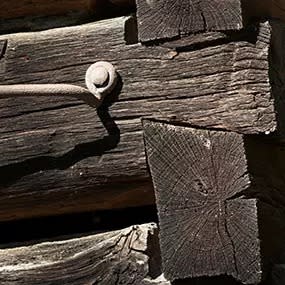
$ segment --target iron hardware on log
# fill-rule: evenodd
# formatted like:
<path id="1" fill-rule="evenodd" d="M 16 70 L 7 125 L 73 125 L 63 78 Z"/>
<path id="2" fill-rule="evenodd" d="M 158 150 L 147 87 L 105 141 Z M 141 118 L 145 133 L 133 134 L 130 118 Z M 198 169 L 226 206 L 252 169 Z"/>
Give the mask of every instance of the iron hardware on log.
<path id="1" fill-rule="evenodd" d="M 111 63 L 103 61 L 99 61 L 91 65 L 87 70 L 85 77 L 85 81 L 87 89 L 82 87 L 69 84 L 27 84 L 5 85 L 0 85 L 0 99 L 9 97 L 13 96 L 17 97 L 30 96 L 47 96 L 54 95 L 69 96 L 78 98 L 82 100 L 91 106 L 97 108 L 108 94 L 112 92 L 117 82 L 117 75 L 116 71 L 114 67 Z"/>

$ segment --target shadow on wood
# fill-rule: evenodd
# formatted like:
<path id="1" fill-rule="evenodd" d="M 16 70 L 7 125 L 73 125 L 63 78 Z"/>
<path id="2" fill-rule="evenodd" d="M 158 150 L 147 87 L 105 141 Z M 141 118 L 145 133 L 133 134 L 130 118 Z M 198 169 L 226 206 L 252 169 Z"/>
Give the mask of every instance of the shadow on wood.
<path id="1" fill-rule="evenodd" d="M 78 162 L 89 157 L 98 156 L 102 156 L 106 152 L 115 148 L 120 143 L 120 131 L 116 123 L 109 113 L 109 108 L 116 99 L 117 101 L 122 87 L 122 81 L 119 77 L 118 83 L 114 91 L 109 95 L 103 103 L 97 110 L 98 117 L 105 128 L 108 134 L 101 139 L 92 142 L 82 143 L 77 145 L 70 151 L 58 157 L 46 156 L 40 156 L 26 160 L 22 162 L 9 164 L 9 165 L 0 167 L 0 187 L 7 186 L 27 175 L 30 175 L 37 172 L 56 169 L 63 170 L 71 167 Z"/>
<path id="2" fill-rule="evenodd" d="M 223 36 L 224 40 L 215 44 L 208 43 L 209 35 L 188 39 L 187 49 L 161 46 L 143 46 L 139 44 L 125 44 L 125 26 L 130 17 L 106 20 L 91 24 L 33 33 L 22 33 L 0 37 L 3 44 L 3 56 L 0 62 L 0 76 L 2 84 L 37 83 L 69 83 L 83 86 L 84 82 L 82 75 L 90 64 L 99 60 L 108 60 L 114 64 L 122 78 L 122 87 L 118 100 L 109 107 L 109 114 L 120 130 L 120 139 L 116 131 L 110 136 L 95 110 L 77 100 L 56 97 L 52 98 L 13 98 L 1 100 L 0 109 L 0 167 L 5 171 L 0 180 L 6 182 L 7 187 L 1 186 L 0 213 L 0 220 L 4 220 L 64 213 L 146 205 L 153 204 L 153 191 L 145 160 L 145 155 L 140 118 L 150 116 L 164 116 L 209 127 L 217 127 L 249 133 L 269 132 L 275 129 L 276 125 L 275 115 L 268 73 L 268 58 L 271 30 L 269 23 L 260 24 L 260 29 L 256 28 L 244 31 L 245 35 L 238 40 L 230 33 Z M 5 175 L 16 166 L 22 166 L 14 169 L 15 179 L 13 183 L 11 174 Z M 101 149 L 93 149 L 98 141 Z M 248 42 L 249 36 L 257 41 Z M 217 37 L 212 34 L 209 38 Z"/>

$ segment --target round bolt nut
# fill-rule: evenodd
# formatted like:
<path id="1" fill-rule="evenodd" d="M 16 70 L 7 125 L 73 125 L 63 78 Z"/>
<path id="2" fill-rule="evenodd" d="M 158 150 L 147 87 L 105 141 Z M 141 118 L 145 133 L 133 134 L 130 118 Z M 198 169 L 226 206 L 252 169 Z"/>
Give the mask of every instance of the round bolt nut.
<path id="1" fill-rule="evenodd" d="M 93 84 L 97 87 L 101 87 L 106 84 L 108 83 L 109 78 L 109 74 L 108 70 L 105 67 L 101 66 L 97 66 L 93 71 L 92 76 L 92 80 Z"/>
<path id="2" fill-rule="evenodd" d="M 102 101 L 104 97 L 108 94 L 110 94 L 116 85 L 117 83 L 118 78 L 117 73 L 114 67 L 111 63 L 104 61 L 100 61 L 91 65 L 87 70 L 85 78 L 86 85 L 89 91 L 94 95 L 101 101 Z"/>

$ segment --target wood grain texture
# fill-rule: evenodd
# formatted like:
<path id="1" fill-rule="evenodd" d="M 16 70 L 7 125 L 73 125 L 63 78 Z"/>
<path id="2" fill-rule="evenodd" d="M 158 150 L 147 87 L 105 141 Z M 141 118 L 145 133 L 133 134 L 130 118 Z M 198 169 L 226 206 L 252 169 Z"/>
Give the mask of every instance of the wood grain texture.
<path id="1" fill-rule="evenodd" d="M 278 144 L 272 137 L 258 135 L 254 136 L 245 136 L 240 134 L 215 130 L 198 129 L 193 127 L 179 126 L 156 120 L 143 119 L 144 132 L 147 155 L 155 191 L 160 223 L 160 242 L 165 275 L 169 279 L 220 275 L 224 274 L 232 276 L 244 284 L 257 284 L 262 280 L 269 280 L 272 267 L 277 273 L 280 263 L 280 256 L 284 258 L 285 218 L 285 199 L 284 190 L 285 152 L 283 144 Z"/>
<path id="2" fill-rule="evenodd" d="M 247 171 L 247 165 L 242 134 L 197 129 L 144 120 L 144 131 L 147 154 L 155 191 L 160 223 L 160 241 L 165 277 L 171 280 L 191 277 L 229 275 L 246 284 L 255 284 L 261 281 L 261 261 L 258 236 L 258 223 L 256 200 L 245 200 L 240 198 L 232 199 L 250 186 L 250 181 Z"/>
<path id="3" fill-rule="evenodd" d="M 137 6 L 138 29 L 140 42 L 146 42 L 156 40 L 175 38 L 199 32 L 231 30 L 239 30 L 245 27 L 251 22 L 262 19 L 279 19 L 285 21 L 285 5 L 283 0 L 249 0 L 230 0 L 214 1 L 204 0 L 200 1 L 174 0 L 136 0 Z"/>
<path id="4" fill-rule="evenodd" d="M 152 258 L 157 254 L 153 245 L 156 241 L 157 237 L 157 228 L 155 224 L 143 224 L 145 225 L 134 226 L 121 230 L 76 238 L 40 243 L 28 246 L 5 249 L 0 249 L 0 278 L 1 284 L 14 285 L 34 285 L 51 284 L 55 285 L 70 284 L 78 285 L 93 284 L 111 285 L 122 284 L 134 284 L 149 285 L 153 284 L 162 285 L 170 285 L 170 283 L 157 276 L 152 276 L 152 272 L 159 271 L 159 261 L 154 265 Z"/>
<path id="5" fill-rule="evenodd" d="M 208 1 L 208 0 L 199 1 L 173 0 L 154 0 L 150 1 L 146 0 L 137 0 L 137 11 L 139 39 L 143 42 L 160 39 L 171 38 L 192 33 L 209 31 L 230 30 L 238 30 L 243 28 L 242 10 L 241 1 L 237 0 Z"/>
<path id="6" fill-rule="evenodd" d="M 187 44 L 190 50 L 158 46 L 148 47 L 138 44 L 126 45 L 124 37 L 128 38 L 130 34 L 124 32 L 127 18 L 119 18 L 71 28 L 49 30 L 44 32 L 16 34 L 0 37 L 0 40 L 9 40 L 5 55 L 0 62 L 0 83 L 5 84 L 28 83 L 70 83 L 84 87 L 84 75 L 88 66 L 98 60 L 107 60 L 114 64 L 122 79 L 116 91 L 98 112 L 80 101 L 60 97 L 46 98 L 13 98 L 1 100 L 0 107 L 0 210 L 0 220 L 76 211 L 117 207 L 133 206 L 153 203 L 153 193 L 146 165 L 140 118 L 147 116 L 163 116 L 208 127 L 216 127 L 248 133 L 269 132 L 275 130 L 276 122 L 268 74 L 268 58 L 270 35 L 269 23 L 262 24 L 258 34 L 256 29 L 251 29 L 246 33 L 245 40 L 231 41 L 231 36 L 226 36 L 225 43 L 200 45 L 191 51 L 191 42 Z M 248 42 L 248 36 L 258 41 Z M 50 203 L 49 211 L 45 206 Z"/>

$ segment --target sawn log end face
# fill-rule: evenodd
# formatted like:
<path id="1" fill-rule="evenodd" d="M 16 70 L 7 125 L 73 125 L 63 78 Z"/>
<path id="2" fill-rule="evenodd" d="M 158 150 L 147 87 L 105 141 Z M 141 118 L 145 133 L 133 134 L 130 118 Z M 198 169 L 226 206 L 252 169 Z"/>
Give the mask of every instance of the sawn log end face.
<path id="1" fill-rule="evenodd" d="M 271 214 L 266 216 L 268 221 L 265 223 L 263 202 L 258 201 L 267 193 L 260 179 L 259 175 L 265 176 L 272 165 L 268 166 L 262 173 L 258 166 L 258 162 L 261 158 L 254 164 L 247 162 L 253 158 L 252 152 L 256 149 L 256 144 L 250 147 L 244 136 L 236 133 L 216 130 L 210 130 L 174 125 L 158 121 L 144 120 L 143 125 L 147 157 L 154 186 L 159 217 L 160 227 L 160 242 L 165 275 L 170 280 L 193 277 L 227 275 L 233 277 L 244 284 L 257 284 L 268 274 L 268 265 L 263 260 L 271 260 L 276 257 L 277 251 L 268 252 L 268 232 L 264 229 L 277 217 L 270 205 Z M 284 217 L 284 210 L 277 220 L 281 221 L 280 216 Z M 283 229 L 279 234 L 285 234 Z"/>
<path id="2" fill-rule="evenodd" d="M 178 37 L 186 34 L 209 31 L 232 30 L 239 30 L 243 28 L 242 9 L 240 0 L 205 1 L 163 0 L 136 0 L 137 4 L 137 11 L 139 38 L 141 42 Z"/>

